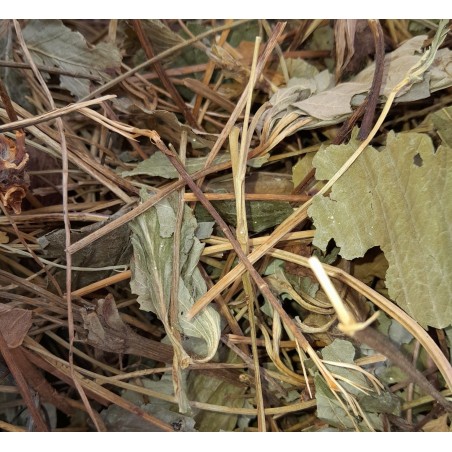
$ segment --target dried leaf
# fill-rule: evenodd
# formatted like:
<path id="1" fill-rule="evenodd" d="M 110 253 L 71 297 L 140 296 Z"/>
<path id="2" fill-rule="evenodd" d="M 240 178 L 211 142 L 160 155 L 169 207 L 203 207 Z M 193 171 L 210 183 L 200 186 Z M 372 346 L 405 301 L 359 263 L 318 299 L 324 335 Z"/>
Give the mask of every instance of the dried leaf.
<path id="1" fill-rule="evenodd" d="M 123 177 L 127 177 L 131 176 L 144 174 L 144 175 L 161 177 L 169 179 L 173 179 L 179 177 L 179 174 L 170 161 L 162 152 L 157 151 L 149 158 L 139 163 L 133 170 L 121 173 Z M 204 168 L 207 157 L 199 157 L 195 158 L 187 158 L 186 160 L 185 167 L 188 173 L 192 174 Z M 218 164 L 230 160 L 229 155 L 223 155 L 215 158 L 213 164 Z"/>
<path id="2" fill-rule="evenodd" d="M 300 128 L 310 129 L 338 123 L 352 113 L 352 107 L 361 104 L 370 89 L 376 65 L 372 64 L 348 82 L 339 84 L 331 88 L 323 84 L 323 90 L 311 91 L 305 80 L 288 88 L 283 88 L 276 92 L 270 101 L 272 107 L 264 114 L 259 126 L 260 130 L 264 123 L 270 123 L 272 127 L 278 119 L 295 112 L 300 116 L 312 117 L 313 121 Z M 436 54 L 433 62 L 421 81 L 406 86 L 395 96 L 398 102 L 405 102 L 417 100 L 429 97 L 431 93 L 452 85 L 452 76 L 448 68 L 452 55 L 452 49 L 440 49 Z M 423 44 L 427 37 L 424 35 L 411 38 L 394 51 L 385 56 L 383 83 L 380 94 L 383 102 L 390 92 L 405 76 L 409 69 L 419 62 Z M 300 100 L 294 100 L 296 95 L 300 96 Z"/>
<path id="3" fill-rule="evenodd" d="M 112 69 L 119 68 L 121 63 L 121 56 L 119 50 L 111 43 L 100 43 L 93 47 L 88 45 L 84 37 L 78 32 L 72 31 L 59 20 L 30 20 L 23 31 L 25 41 L 36 64 L 53 67 L 78 74 L 96 76 L 105 81 L 109 79 L 107 71 Z M 78 78 L 60 75 L 60 87 L 69 90 L 76 98 L 81 98 L 89 94 L 90 81 L 85 78 Z"/>
<path id="4" fill-rule="evenodd" d="M 304 79 L 312 79 L 319 74 L 319 70 L 313 65 L 309 63 L 305 60 L 300 58 L 289 58 L 285 60 L 288 73 L 291 80 L 303 78 Z"/>
<path id="5" fill-rule="evenodd" d="M 426 423 L 422 429 L 422 431 L 427 432 L 450 432 L 451 428 L 448 424 L 448 414 L 446 413 L 436 419 L 434 419 Z"/>
<path id="6" fill-rule="evenodd" d="M 452 107 L 446 107 L 432 114 L 430 118 L 434 126 L 444 145 L 450 148 L 452 147 Z"/>
<path id="7" fill-rule="evenodd" d="M 324 360 L 340 363 L 354 364 L 355 349 L 351 342 L 340 339 L 336 339 L 330 344 L 322 349 L 322 356 Z M 365 378 L 362 373 L 356 370 L 328 364 L 326 364 L 327 368 L 332 372 L 348 379 L 357 384 L 366 388 L 370 388 Z M 346 388 L 347 392 L 358 395 L 362 392 L 348 383 L 343 382 L 342 385 Z"/>
<path id="8" fill-rule="evenodd" d="M 129 230 L 126 224 L 115 229 L 110 233 L 102 237 L 90 246 L 83 249 L 73 255 L 72 260 L 72 290 L 76 290 L 114 274 L 115 268 L 110 267 L 126 267 L 129 263 L 132 250 L 129 237 Z M 46 258 L 54 258 L 64 256 L 65 242 L 65 233 L 64 229 L 58 229 L 38 238 L 38 243 L 45 252 Z M 71 232 L 71 242 L 73 243 L 79 240 L 102 227 L 119 216 L 122 212 L 118 212 L 118 214 L 112 215 L 108 221 L 96 223 Z M 56 273 L 55 277 L 62 288 L 64 288 L 66 283 L 66 273 L 65 269 L 59 269 Z M 76 269 L 84 269 L 79 271 Z"/>
<path id="9" fill-rule="evenodd" d="M 448 275 L 452 274 L 452 259 L 449 251 L 452 245 L 452 204 L 452 180 L 449 169 L 452 164 L 452 150 L 441 145 L 435 152 L 431 139 L 426 135 L 414 133 L 393 134 L 388 135 L 386 147 L 380 152 L 369 146 L 341 179 L 336 182 L 329 198 L 316 196 L 308 213 L 314 220 L 317 231 L 313 244 L 324 250 L 332 237 L 340 248 L 342 256 L 347 259 L 361 257 L 371 247 L 380 246 L 389 264 L 386 281 L 390 297 L 422 325 L 443 328 L 452 323 L 452 306 L 450 302 L 452 283 Z M 317 179 L 330 179 L 360 144 L 353 138 L 348 145 L 332 146 L 321 149 L 314 160 Z"/>
<path id="10" fill-rule="evenodd" d="M 195 236 L 197 222 L 190 209 L 184 205 L 184 210 L 180 243 L 180 273 L 178 299 L 179 325 L 169 325 L 169 308 L 173 268 L 173 254 L 174 232 L 176 224 L 177 195 L 172 195 L 156 205 L 130 223 L 134 253 L 134 258 L 132 262 L 132 272 L 131 289 L 138 297 L 141 309 L 154 312 L 163 323 L 168 334 L 172 334 L 170 328 L 178 328 L 186 336 L 203 339 L 205 346 L 205 353 L 201 360 L 206 361 L 212 358 L 216 351 L 220 337 L 220 319 L 218 314 L 212 307 L 208 307 L 192 320 L 188 321 L 185 315 L 197 299 L 207 291 L 206 284 L 197 266 L 201 255 L 203 246 Z M 143 189 L 142 194 L 143 201 L 149 197 Z"/>
<path id="11" fill-rule="evenodd" d="M 180 123 L 177 117 L 174 113 L 163 110 L 153 110 L 148 108 L 137 100 L 124 97 L 113 99 L 113 103 L 118 110 L 128 115 L 133 115 L 134 119 L 143 121 L 143 127 L 156 130 L 163 139 L 173 144 L 175 148 L 179 148 L 181 135 L 183 131 L 187 132 L 187 139 L 192 148 L 198 150 L 210 150 L 213 146 L 217 138 L 215 134 L 197 131 L 186 125 Z"/>
<path id="12" fill-rule="evenodd" d="M 9 348 L 15 348 L 21 345 L 23 340 L 27 334 L 32 325 L 32 311 L 18 308 L 12 308 L 9 306 L 4 304 L 0 304 L 0 330 Z"/>
<path id="13" fill-rule="evenodd" d="M 83 308 L 81 312 L 85 334 L 81 334 L 79 338 L 85 341 L 98 349 L 108 352 L 120 354 L 132 354 L 149 358 L 158 361 L 162 361 L 168 363 L 172 362 L 173 353 L 172 349 L 169 345 L 154 341 L 141 336 L 134 332 L 121 318 L 118 311 L 113 296 L 109 295 L 104 299 L 98 300 L 97 306 L 95 311 L 89 311 Z"/>
<path id="14" fill-rule="evenodd" d="M 184 41 L 179 35 L 174 32 L 165 24 L 161 20 L 153 19 L 147 19 L 145 20 L 141 20 L 145 33 L 151 41 L 156 54 L 160 53 Z"/>
<path id="15" fill-rule="evenodd" d="M 190 432 L 196 431 L 194 427 L 195 423 L 193 417 L 176 412 L 177 408 L 176 405 L 166 401 L 143 395 L 131 390 L 126 390 L 121 393 L 123 398 L 135 404 L 144 411 L 169 424 L 173 427 L 175 431 Z M 113 404 L 106 409 L 102 411 L 101 415 L 110 431 L 119 432 L 141 432 L 160 431 L 136 414 L 125 410 L 121 407 Z M 154 381 L 146 378 L 140 380 L 146 389 L 151 389 L 157 392 L 165 394 L 172 395 L 172 386 L 171 375 L 164 374 L 160 381 Z"/>
<path id="16" fill-rule="evenodd" d="M 0 202 L 6 207 L 10 208 L 17 214 L 21 214 L 21 208 L 22 200 L 26 195 L 29 183 L 29 178 L 28 173 L 24 171 L 30 155 L 21 151 L 14 141 L 0 134 Z"/>
<path id="17" fill-rule="evenodd" d="M 289 202 L 269 201 L 246 201 L 246 206 L 248 229 L 254 232 L 260 232 L 279 224 L 294 211 Z M 245 193 L 273 194 L 284 194 L 291 193 L 293 186 L 290 175 L 265 172 L 260 171 L 253 173 L 245 178 Z M 235 226 L 236 225 L 237 215 L 235 201 L 214 201 L 213 204 L 226 222 Z M 234 192 L 232 177 L 227 178 L 222 177 L 211 180 L 205 187 L 205 192 L 210 193 L 230 193 Z M 202 219 L 202 221 L 209 221 L 211 217 L 203 207 L 198 205 L 195 212 L 198 219 Z"/>
<path id="18" fill-rule="evenodd" d="M 5 66 L 0 68 L 0 78 L 7 88 L 10 98 L 18 104 L 29 111 L 33 111 L 33 107 L 29 100 L 31 97 L 31 92 L 30 87 L 21 71 L 11 67 Z M 13 20 L 2 20 L 0 24 L 0 60 L 9 61 L 13 61 L 13 47 L 14 39 L 12 39 L 14 32 Z"/>
<path id="19" fill-rule="evenodd" d="M 317 414 L 318 418 L 325 421 L 330 425 L 334 426 L 343 431 L 354 430 L 354 425 L 349 416 L 342 407 L 322 377 L 318 375 L 314 378 L 314 382 L 316 390 Z"/>
<path id="20" fill-rule="evenodd" d="M 346 413 L 323 379 L 317 375 L 315 381 L 318 417 L 326 421 L 331 425 L 343 429 L 353 429 L 356 427 L 350 418 L 354 416 L 350 413 Z M 352 344 L 348 341 L 339 339 L 335 339 L 332 343 L 322 349 L 322 356 L 324 360 L 352 364 L 354 363 L 355 350 Z M 353 394 L 360 400 L 360 405 L 366 414 L 367 419 L 376 430 L 382 430 L 381 421 L 375 412 L 381 412 L 375 409 L 375 402 L 378 408 L 378 397 L 372 397 L 368 402 L 371 408 L 369 411 L 361 400 L 366 400 L 363 393 L 353 386 L 341 381 L 341 385 L 346 389 L 348 393 Z M 369 384 L 361 372 L 343 367 L 326 364 L 329 370 L 333 373 L 341 376 L 365 388 L 369 388 Z M 355 418 L 355 424 L 363 431 L 368 431 L 369 428 L 363 419 Z M 392 407 L 393 402 L 386 402 L 381 405 L 387 404 Z"/>
<path id="21" fill-rule="evenodd" d="M 235 408 L 243 408 L 246 400 L 244 396 L 247 390 L 247 386 L 237 381 L 236 385 L 228 381 L 191 371 L 188 377 L 187 387 L 190 399 L 201 402 L 230 407 Z M 195 416 L 196 424 L 196 428 L 200 431 L 208 432 L 227 431 L 233 431 L 237 424 L 238 419 L 238 415 L 234 414 L 220 413 L 202 411 Z M 230 363 L 237 363 L 241 360 L 229 350 L 227 357 L 221 362 Z"/>
<path id="22" fill-rule="evenodd" d="M 5 244 L 9 242 L 9 238 L 5 231 L 0 231 L 0 244 Z"/>

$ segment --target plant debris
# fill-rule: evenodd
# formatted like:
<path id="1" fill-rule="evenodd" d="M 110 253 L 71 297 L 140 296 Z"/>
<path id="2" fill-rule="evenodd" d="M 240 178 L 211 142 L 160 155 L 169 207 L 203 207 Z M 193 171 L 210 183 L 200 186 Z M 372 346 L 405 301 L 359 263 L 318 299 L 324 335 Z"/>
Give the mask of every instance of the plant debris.
<path id="1" fill-rule="evenodd" d="M 452 95 L 450 23 L 443 20 L 136 20 L 2 20 L 0 24 L 0 358 L 0 430 L 11 431 L 445 431 L 451 430 L 452 266 L 452 176 Z"/>

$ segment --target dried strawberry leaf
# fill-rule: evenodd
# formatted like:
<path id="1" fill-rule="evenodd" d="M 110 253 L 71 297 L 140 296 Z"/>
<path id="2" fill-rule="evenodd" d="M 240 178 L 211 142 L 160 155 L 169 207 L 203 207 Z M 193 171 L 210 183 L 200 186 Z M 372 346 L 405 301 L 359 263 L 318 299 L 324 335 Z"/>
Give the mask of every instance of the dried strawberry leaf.
<path id="1" fill-rule="evenodd" d="M 390 297 L 424 327 L 444 328 L 452 323 L 452 305 L 449 300 L 452 289 L 452 258 L 449 251 L 452 247 L 452 179 L 449 174 L 452 163 L 452 150 L 442 145 L 435 151 L 429 135 L 414 133 L 395 134 L 391 132 L 388 136 L 386 145 L 380 152 L 369 146 L 342 177 L 334 184 L 330 197 L 316 197 L 308 212 L 313 219 L 317 230 L 313 244 L 324 250 L 332 237 L 341 249 L 340 255 L 348 260 L 360 257 L 371 247 L 380 246 L 389 264 L 386 281 Z M 353 138 L 347 145 L 329 146 L 319 150 L 313 162 L 317 170 L 315 178 L 329 180 L 360 144 Z"/>

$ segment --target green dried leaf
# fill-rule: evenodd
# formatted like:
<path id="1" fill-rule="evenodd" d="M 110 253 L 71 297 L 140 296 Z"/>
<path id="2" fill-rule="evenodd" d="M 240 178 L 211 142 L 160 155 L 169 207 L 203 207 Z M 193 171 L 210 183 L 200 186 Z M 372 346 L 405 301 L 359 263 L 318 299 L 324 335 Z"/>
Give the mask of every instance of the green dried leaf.
<path id="1" fill-rule="evenodd" d="M 359 398 L 359 402 L 361 406 L 366 412 L 379 414 L 384 413 L 389 414 L 400 415 L 401 407 L 401 399 L 394 394 L 386 390 L 384 393 L 378 394 L 361 395 Z"/>
<path id="2" fill-rule="evenodd" d="M 248 229 L 252 232 L 257 233 L 280 224 L 293 213 L 293 209 L 288 202 L 268 201 L 246 201 L 246 208 Z M 235 201 L 214 201 L 212 203 L 216 209 L 227 223 L 236 226 L 237 217 Z M 211 217 L 202 205 L 196 205 L 196 216 L 204 221 L 208 221 Z"/>
<path id="3" fill-rule="evenodd" d="M 59 20 L 30 20 L 23 31 L 25 41 L 36 64 L 54 67 L 77 74 L 97 76 L 104 81 L 110 79 L 106 72 L 110 69 L 119 68 L 121 61 L 120 51 L 111 43 L 100 43 L 95 46 L 89 46 L 83 36 L 78 32 L 72 31 Z M 89 94 L 90 80 L 83 78 L 78 78 L 60 75 L 60 87 L 68 90 L 79 99 Z"/>
<path id="4" fill-rule="evenodd" d="M 127 225 L 119 227 L 102 237 L 91 245 L 73 254 L 72 259 L 71 285 L 73 291 L 115 274 L 121 265 L 125 269 L 130 261 L 132 251 L 129 238 L 129 231 Z M 57 229 L 37 238 L 38 243 L 44 251 L 46 258 L 57 258 L 64 257 L 65 243 L 65 229 Z M 119 212 L 106 221 L 99 222 L 71 231 L 71 243 L 76 242 L 104 226 L 123 213 Z M 59 268 L 54 275 L 61 288 L 66 288 L 66 270 Z"/>
<path id="5" fill-rule="evenodd" d="M 243 41 L 247 41 L 254 42 L 256 37 L 261 35 L 261 31 L 260 26 L 258 21 L 254 20 L 245 23 L 231 30 L 228 41 L 232 47 L 238 47 Z"/>
<path id="6" fill-rule="evenodd" d="M 445 146 L 452 147 L 452 106 L 441 109 L 437 112 L 433 113 L 430 117 L 433 125 Z"/>
<path id="7" fill-rule="evenodd" d="M 121 392 L 121 397 L 139 407 L 143 410 L 161 420 L 173 426 L 176 431 L 189 432 L 195 432 L 195 421 L 192 416 L 177 412 L 177 405 L 167 401 L 143 395 L 131 390 L 125 390 Z M 128 411 L 116 405 L 112 404 L 106 409 L 101 412 L 102 418 L 106 424 L 109 431 L 120 432 L 139 432 L 160 431 L 159 429 L 155 429 L 150 423 L 144 420 L 138 415 Z M 173 383 L 171 373 L 164 373 L 162 377 L 159 381 L 155 381 L 149 378 L 142 378 L 141 381 L 144 388 L 149 389 L 162 394 L 173 395 Z"/>
<path id="8" fill-rule="evenodd" d="M 354 346 L 348 341 L 339 339 L 335 339 L 331 344 L 322 349 L 322 356 L 324 360 L 342 363 L 354 364 L 355 350 Z M 332 372 L 346 378 L 359 385 L 369 388 L 369 386 L 366 379 L 361 372 L 352 369 L 326 364 L 327 368 Z M 349 393 L 357 395 L 361 394 L 361 391 L 345 382 L 341 383 Z"/>
<path id="9" fill-rule="evenodd" d="M 319 70 L 313 65 L 309 63 L 304 59 L 299 58 L 286 58 L 285 62 L 290 79 L 297 78 L 312 78 L 319 74 Z M 281 67 L 278 68 L 281 70 Z"/>
<path id="10" fill-rule="evenodd" d="M 309 277 L 305 276 L 296 275 L 285 271 L 285 276 L 297 292 L 301 294 L 305 293 L 314 298 L 316 295 L 319 288 L 319 284 Z"/>
<path id="11" fill-rule="evenodd" d="M 205 342 L 205 353 L 201 360 L 206 361 L 212 358 L 216 351 L 220 337 L 220 319 L 218 314 L 212 307 L 208 307 L 192 320 L 188 321 L 186 317 L 187 312 L 198 298 L 207 292 L 206 284 L 197 266 L 203 247 L 195 235 L 197 223 L 190 209 L 184 206 L 180 245 L 180 272 L 178 299 L 179 325 L 169 325 L 169 308 L 173 269 L 173 254 L 174 234 L 176 223 L 177 196 L 176 193 L 157 204 L 130 223 L 134 256 L 132 263 L 132 271 L 131 290 L 137 295 L 141 309 L 154 312 L 163 323 L 168 334 L 171 335 L 171 328 L 178 328 L 184 335 L 201 339 Z M 141 194 L 143 201 L 150 197 L 143 190 Z"/>
<path id="12" fill-rule="evenodd" d="M 452 323 L 452 305 L 449 300 L 452 289 L 452 257 L 449 251 L 452 246 L 452 179 L 449 174 L 452 163 L 452 150 L 441 145 L 436 152 L 428 135 L 413 133 L 394 134 L 390 132 L 385 149 L 378 151 L 369 146 L 341 179 L 336 182 L 329 198 L 316 196 L 308 213 L 314 220 L 317 231 L 313 244 L 324 250 L 332 237 L 340 248 L 342 256 L 347 259 L 361 257 L 371 247 L 380 246 L 389 264 L 386 281 L 390 297 L 422 325 L 443 328 Z M 330 179 L 360 144 L 353 138 L 348 145 L 332 146 L 321 149 L 314 160 L 317 179 Z"/>
<path id="13" fill-rule="evenodd" d="M 247 201 L 246 206 L 248 229 L 253 232 L 257 233 L 280 224 L 284 220 L 294 212 L 289 202 L 271 201 Z M 251 174 L 245 178 L 245 193 L 273 194 L 284 194 L 291 193 L 293 186 L 290 175 L 259 171 Z M 211 180 L 205 187 L 205 191 L 209 193 L 233 193 L 234 190 L 232 177 L 221 177 Z M 213 204 L 226 222 L 235 226 L 237 217 L 236 206 L 235 201 L 214 201 Z M 201 205 L 196 206 L 196 216 L 204 221 L 208 221 L 211 217 Z"/>
<path id="14" fill-rule="evenodd" d="M 188 394 L 191 400 L 234 408 L 243 408 L 246 400 L 244 396 L 247 390 L 247 386 L 238 382 L 234 384 L 228 381 L 199 373 L 192 370 L 188 376 L 187 387 Z M 234 414 L 209 412 L 202 410 L 195 417 L 197 430 L 204 432 L 233 431 L 237 424 L 239 415 Z M 221 361 L 227 363 L 239 363 L 240 359 L 229 350 L 226 360 Z"/>
<path id="15" fill-rule="evenodd" d="M 21 70 L 6 66 L 0 68 L 0 78 L 6 87 L 9 95 L 12 100 L 17 103 L 30 112 L 35 112 L 35 108 L 29 101 L 32 95 L 27 79 L 23 75 Z M 0 24 L 0 60 L 13 60 L 13 45 L 14 41 L 13 36 L 13 23 L 6 20 L 3 20 Z"/>
<path id="16" fill-rule="evenodd" d="M 314 382 L 316 390 L 317 412 L 317 417 L 331 425 L 343 430 L 350 430 L 354 429 L 354 425 L 348 414 L 345 411 L 335 397 L 324 380 L 320 375 L 315 375 Z"/>
<path id="17" fill-rule="evenodd" d="M 158 176 L 169 179 L 173 179 L 179 177 L 179 174 L 170 161 L 162 152 L 158 151 L 149 158 L 139 163 L 133 170 L 121 173 L 123 177 L 138 175 Z M 186 160 L 185 167 L 188 173 L 192 174 L 204 168 L 207 157 L 199 157 L 195 158 L 187 158 Z M 218 164 L 230 160 L 229 155 L 222 155 L 214 159 L 214 164 Z"/>
<path id="18" fill-rule="evenodd" d="M 343 429 L 354 429 L 355 427 L 351 417 L 354 417 L 350 412 L 346 413 L 334 395 L 328 387 L 323 378 L 318 375 L 315 378 L 316 393 L 318 417 L 326 421 L 331 425 Z M 324 360 L 342 363 L 354 364 L 355 348 L 349 341 L 339 339 L 335 339 L 332 343 L 322 349 L 322 356 Z M 350 394 L 354 394 L 356 398 L 360 401 L 360 405 L 366 414 L 367 418 L 375 430 L 382 430 L 381 421 L 374 413 L 379 411 L 375 409 L 378 405 L 378 396 L 365 398 L 364 393 L 348 383 L 342 382 L 340 383 Z M 361 372 L 343 367 L 326 364 L 327 368 L 333 373 L 346 378 L 356 384 L 362 386 L 369 388 L 369 384 Z M 355 423 L 363 431 L 370 430 L 364 420 L 356 418 Z M 383 411 L 388 409 L 387 406 L 392 406 L 393 402 L 389 402 L 386 397 L 381 405 Z M 365 403 L 369 404 L 369 410 L 366 409 Z"/>

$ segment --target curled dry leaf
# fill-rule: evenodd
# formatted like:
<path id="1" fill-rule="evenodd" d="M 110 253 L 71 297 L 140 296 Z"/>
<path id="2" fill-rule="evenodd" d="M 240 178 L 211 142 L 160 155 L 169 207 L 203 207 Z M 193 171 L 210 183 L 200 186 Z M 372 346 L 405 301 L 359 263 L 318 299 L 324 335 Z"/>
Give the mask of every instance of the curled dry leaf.
<path id="1" fill-rule="evenodd" d="M 195 235 L 197 223 L 192 211 L 185 205 L 184 209 L 182 227 L 180 234 L 180 275 L 177 301 L 178 319 L 178 325 L 171 325 L 169 316 L 172 275 L 174 270 L 173 259 L 174 234 L 176 225 L 177 197 L 172 195 L 157 204 L 130 223 L 134 255 L 131 266 L 132 272 L 131 289 L 138 297 L 141 309 L 154 312 L 162 322 L 169 337 L 173 337 L 172 331 L 175 327 L 185 336 L 202 339 L 205 345 L 203 356 L 195 358 L 199 361 L 209 361 L 216 352 L 220 337 L 220 318 L 218 314 L 212 307 L 208 307 L 192 320 L 187 321 L 186 314 L 197 299 L 207 292 L 206 284 L 197 266 L 202 252 L 203 246 Z M 149 195 L 143 190 L 141 194 L 144 201 Z"/>
<path id="2" fill-rule="evenodd" d="M 12 308 L 4 304 L 0 304 L 0 330 L 9 348 L 15 348 L 21 345 L 24 338 L 28 332 L 32 325 L 32 314 L 30 310 L 28 310 L 17 308 Z"/>
<path id="3" fill-rule="evenodd" d="M 96 311 L 81 310 L 81 314 L 83 319 L 83 325 L 86 333 L 81 335 L 81 339 L 93 346 L 107 352 L 122 354 L 132 354 L 168 363 L 172 361 L 172 347 L 143 337 L 134 332 L 122 319 L 119 313 L 112 295 L 108 295 L 105 299 L 98 300 Z"/>
<path id="4" fill-rule="evenodd" d="M 27 153 L 24 154 L 18 150 L 13 140 L 0 135 L 0 200 L 4 206 L 13 210 L 15 214 L 20 214 L 22 199 L 25 197 L 29 183 L 29 179 L 28 175 L 25 171 L 25 167 L 28 161 L 29 157 Z"/>

